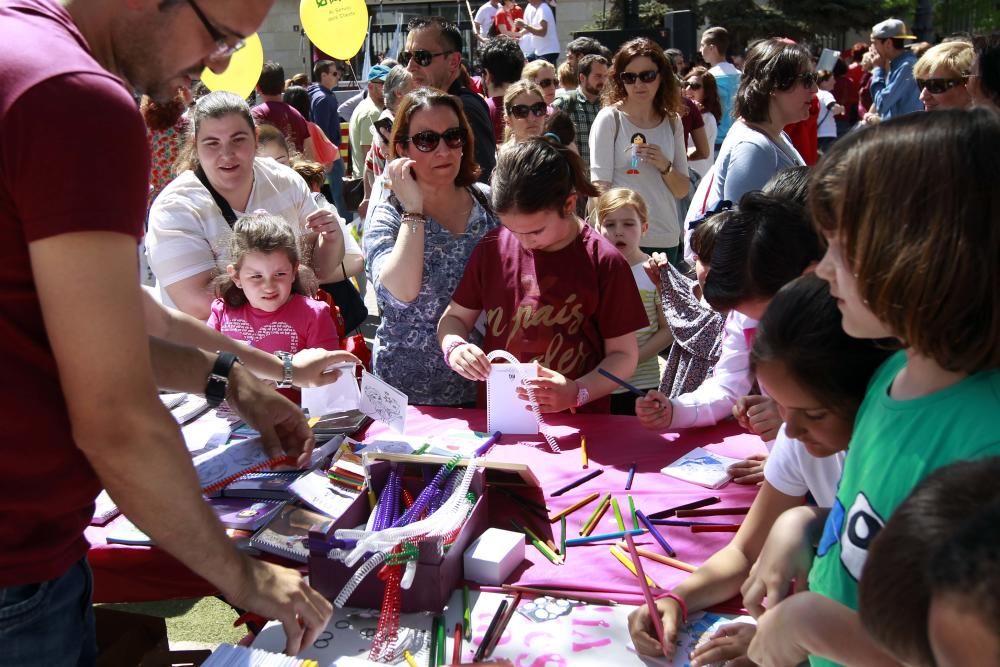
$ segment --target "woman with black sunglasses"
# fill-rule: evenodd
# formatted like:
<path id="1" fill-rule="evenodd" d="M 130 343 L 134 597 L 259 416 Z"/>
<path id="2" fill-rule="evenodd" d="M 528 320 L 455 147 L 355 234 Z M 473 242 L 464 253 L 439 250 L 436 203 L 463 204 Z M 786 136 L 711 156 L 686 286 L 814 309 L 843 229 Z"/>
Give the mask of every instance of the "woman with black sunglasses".
<path id="1" fill-rule="evenodd" d="M 685 222 L 700 219 L 722 201 L 738 202 L 746 192 L 761 189 L 773 175 L 782 169 L 805 165 L 803 158 L 783 130 L 785 126 L 808 118 L 812 101 L 817 91 L 817 82 L 809 50 L 787 39 L 772 38 L 758 41 L 750 49 L 745 60 L 743 74 L 733 105 L 733 114 L 736 119 L 729 130 L 711 169 L 703 178 L 693 197 Z M 693 263 L 693 255 L 686 251 L 686 255 Z"/>
<path id="2" fill-rule="evenodd" d="M 451 372 L 443 360 L 436 338 L 437 323 L 461 277 L 470 254 L 479 240 L 499 223 L 489 204 L 489 186 L 475 183 L 480 171 L 474 157 L 473 134 L 459 98 L 428 88 L 419 88 L 404 97 L 397 111 L 389 144 L 389 161 L 383 174 L 384 186 L 392 194 L 371 209 L 365 226 L 363 241 L 368 276 L 375 291 L 382 320 L 376 332 L 373 354 L 373 372 L 408 395 L 410 404 L 459 406 L 475 404 L 476 384 Z"/>
<path id="3" fill-rule="evenodd" d="M 516 143 L 542 134 L 547 113 L 548 107 L 541 90 L 537 85 L 527 80 L 523 79 L 512 84 L 507 90 L 504 96 L 504 112 L 507 129 L 505 135 L 505 144 Z"/>
<path id="4" fill-rule="evenodd" d="M 722 107 L 717 84 L 715 77 L 704 67 L 699 66 L 691 69 L 683 81 L 683 95 L 697 104 L 702 115 L 706 135 L 710 149 L 710 155 L 706 158 L 699 160 L 689 160 L 689 166 L 697 172 L 700 176 L 704 176 L 714 163 L 715 155 L 714 147 L 718 134 L 719 123 L 722 119 Z M 693 143 L 689 138 L 688 147 L 690 156 Z"/>
<path id="5" fill-rule="evenodd" d="M 605 90 L 605 107 L 597 114 L 591 129 L 589 141 L 592 181 L 602 191 L 612 187 L 625 187 L 638 193 L 647 203 L 650 212 L 649 227 L 641 242 L 644 253 L 663 252 L 675 263 L 680 259 L 681 230 L 677 202 L 688 194 L 690 182 L 682 124 L 680 116 L 683 106 L 678 82 L 660 46 L 645 37 L 626 42 L 614 57 Z"/>
<path id="6" fill-rule="evenodd" d="M 970 76 L 974 57 L 974 51 L 971 43 L 960 41 L 940 43 L 927 50 L 913 66 L 913 73 L 920 91 L 920 99 L 926 111 L 931 111 L 952 108 L 969 108 L 972 104 L 972 98 L 966 86 Z"/>

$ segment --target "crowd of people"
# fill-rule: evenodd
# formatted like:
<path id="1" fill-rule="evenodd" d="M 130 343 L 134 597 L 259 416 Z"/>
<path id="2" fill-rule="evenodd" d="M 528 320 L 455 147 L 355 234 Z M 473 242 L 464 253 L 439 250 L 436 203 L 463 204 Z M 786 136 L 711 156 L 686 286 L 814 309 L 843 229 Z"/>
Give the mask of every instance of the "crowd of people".
<path id="1" fill-rule="evenodd" d="M 0 57 L 0 211 L 5 271 L 0 276 L 0 325 L 11 415 L 1 440 L 16 473 L 0 508 L 0 635 L 12 664 L 92 664 L 95 652 L 84 529 L 101 486 L 144 531 L 238 606 L 282 620 L 294 653 L 324 629 L 331 607 L 296 572 L 238 554 L 202 502 L 178 429 L 155 395 L 158 387 L 204 394 L 216 404 L 223 399 L 263 435 L 268 448 L 302 458 L 314 445 L 294 390 L 336 380 L 325 368 L 348 359 L 330 307 L 316 291 L 372 290 L 380 313 L 370 369 L 418 405 L 476 407 L 493 349 L 539 365 L 530 398 L 541 412 L 614 412 L 661 433 L 733 420 L 761 439 L 761 452 L 730 470 L 738 483 L 760 485 L 753 507 L 732 541 L 655 604 L 666 635 L 660 646 L 648 607 L 630 615 L 631 640 L 640 654 L 669 654 L 688 614 L 740 595 L 758 624 L 728 626 L 695 650 L 694 666 L 739 659 L 759 664 L 966 664 L 973 649 L 980 664 L 1000 664 L 1000 635 L 995 626 L 1000 567 L 993 523 L 1000 512 L 993 481 L 1000 448 L 1000 303 L 1000 201 L 991 181 L 1000 170 L 1000 36 L 957 36 L 915 49 L 905 23 L 889 18 L 822 72 L 808 47 L 777 36 L 753 41 L 738 55 L 724 27 L 705 29 L 696 61 L 643 37 L 611 50 L 583 36 L 560 48 L 553 11 L 545 0 L 486 2 L 474 16 L 482 75 L 470 76 L 460 29 L 440 16 L 412 19 L 400 53 L 371 67 L 353 99 L 337 99 L 342 64 L 318 59 L 307 79 L 265 62 L 252 106 L 235 94 L 191 89 L 191 79 L 206 66 L 218 71 L 265 16 L 271 1 L 141 3 L 122 16 L 114 0 L 10 0 L 0 7 L 0 25 L 13 43 Z M 136 240 L 142 240 L 156 287 L 141 290 L 134 266 Z M 76 145 L 78 136 L 102 137 L 102 159 Z M 647 393 L 638 400 L 600 371 L 625 379 Z M 80 111 L 72 129 L 58 119 L 66 103 Z M 32 623 L 20 623 L 17 609 L 38 604 Z M 53 154 L 60 155 L 60 186 L 53 191 Z M 151 44 L 162 47 L 161 59 L 144 57 Z"/>

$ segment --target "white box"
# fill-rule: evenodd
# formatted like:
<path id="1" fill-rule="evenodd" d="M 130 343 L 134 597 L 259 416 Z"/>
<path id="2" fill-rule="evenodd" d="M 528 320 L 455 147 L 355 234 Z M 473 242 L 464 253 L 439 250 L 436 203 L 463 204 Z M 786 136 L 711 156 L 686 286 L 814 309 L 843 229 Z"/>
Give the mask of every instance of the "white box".
<path id="1" fill-rule="evenodd" d="M 489 528 L 463 553 L 464 578 L 481 584 L 498 586 L 504 583 L 506 579 L 525 558 L 525 537 L 522 533 L 493 528 Z"/>

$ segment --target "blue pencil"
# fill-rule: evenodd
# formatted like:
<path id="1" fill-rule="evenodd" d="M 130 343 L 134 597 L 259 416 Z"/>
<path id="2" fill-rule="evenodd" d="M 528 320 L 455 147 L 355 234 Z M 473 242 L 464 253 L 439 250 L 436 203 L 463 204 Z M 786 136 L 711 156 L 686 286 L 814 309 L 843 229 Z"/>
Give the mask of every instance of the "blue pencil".
<path id="1" fill-rule="evenodd" d="M 596 469 L 584 476 L 570 483 L 550 494 L 553 497 L 559 496 L 576 487 L 604 473 L 604 469 Z"/>
<path id="2" fill-rule="evenodd" d="M 502 436 L 501 431 L 496 431 L 479 447 L 475 450 L 475 456 L 479 457 L 485 454 L 493 445 L 497 443 Z"/>
<path id="3" fill-rule="evenodd" d="M 622 379 L 610 372 L 598 366 L 598 372 L 627 390 L 639 397 L 645 397 L 647 393 L 642 391 L 633 385 Z"/>
<path id="4" fill-rule="evenodd" d="M 676 552 L 660 533 L 655 528 L 655 527 L 641 510 L 636 510 L 636 515 L 640 522 L 646 526 L 651 534 L 668 556 L 672 557 L 676 557 Z"/>
<path id="5" fill-rule="evenodd" d="M 636 462 L 632 462 L 629 468 L 627 480 L 625 487 L 625 490 L 631 490 L 632 485 L 634 477 L 636 470 Z"/>
<path id="6" fill-rule="evenodd" d="M 579 537 L 566 540 L 567 547 L 580 545 L 598 541 L 613 539 L 620 539 L 627 535 L 638 535 L 647 531 L 641 529 L 633 529 L 624 531 Z"/>

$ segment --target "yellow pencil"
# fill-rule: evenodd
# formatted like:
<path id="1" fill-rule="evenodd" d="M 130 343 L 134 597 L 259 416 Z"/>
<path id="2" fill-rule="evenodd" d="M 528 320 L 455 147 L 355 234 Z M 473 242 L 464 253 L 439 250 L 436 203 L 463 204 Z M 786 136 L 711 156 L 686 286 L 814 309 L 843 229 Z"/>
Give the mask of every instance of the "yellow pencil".
<path id="1" fill-rule="evenodd" d="M 582 467 L 585 469 L 589 467 L 589 463 L 588 458 L 586 446 L 586 436 L 581 436 L 581 445 Z"/>
<path id="2" fill-rule="evenodd" d="M 410 667 L 419 667 L 418 664 L 411 653 L 407 650 L 404 650 L 404 657 L 406 661 Z"/>
<path id="3" fill-rule="evenodd" d="M 550 522 L 554 523 L 558 522 L 565 517 L 593 501 L 599 497 L 599 493 L 595 492 L 580 501 L 549 517 Z"/>
<path id="4" fill-rule="evenodd" d="M 636 569 L 630 558 L 615 546 L 611 546 L 610 549 L 611 553 L 628 569 L 638 578 L 638 574 Z M 648 585 L 655 588 L 661 588 L 647 575 L 645 578 Z"/>
<path id="5" fill-rule="evenodd" d="M 612 497 L 611 501 L 617 525 L 620 532 L 624 532 L 626 529 L 621 512 L 620 507 L 616 498 Z"/>
<path id="6" fill-rule="evenodd" d="M 586 536 L 590 535 L 596 526 L 607 511 L 610 506 L 610 494 L 605 496 L 598 508 L 582 529 L 581 528 L 580 535 L 582 536 Z"/>

